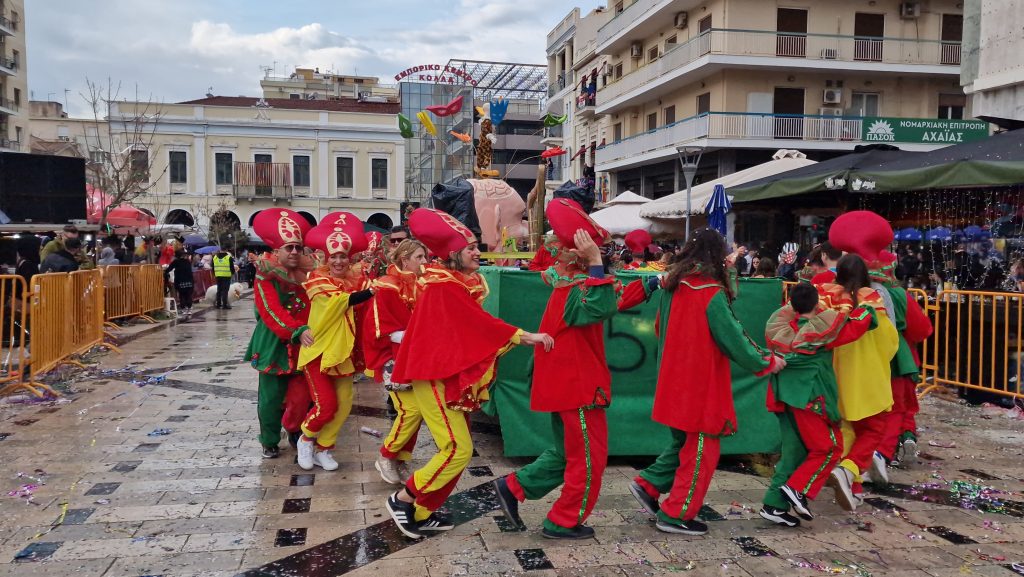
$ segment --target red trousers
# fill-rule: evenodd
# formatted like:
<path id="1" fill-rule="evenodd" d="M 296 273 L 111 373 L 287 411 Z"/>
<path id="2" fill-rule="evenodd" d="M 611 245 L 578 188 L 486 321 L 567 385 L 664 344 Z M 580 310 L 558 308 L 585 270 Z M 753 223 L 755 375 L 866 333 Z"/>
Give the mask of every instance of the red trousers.
<path id="1" fill-rule="evenodd" d="M 547 449 L 535 461 L 506 477 L 509 488 L 519 501 L 540 499 L 558 487 L 563 487 L 547 516 L 547 521 L 561 528 L 572 528 L 585 522 L 597 502 L 607 461 L 608 439 L 606 409 L 580 409 L 552 413 L 552 425 L 554 436 L 554 446 Z"/>
<path id="2" fill-rule="evenodd" d="M 301 372 L 290 376 L 284 401 L 284 411 L 282 417 L 282 426 L 288 433 L 297 433 L 301 431 L 301 425 L 307 414 L 312 402 L 305 377 Z"/>
<path id="3" fill-rule="evenodd" d="M 894 405 L 887 421 L 886 428 L 879 450 L 881 454 L 890 460 L 894 457 L 897 445 L 902 435 L 907 432 L 916 434 L 916 422 L 915 417 L 919 410 L 919 406 L 916 391 L 916 384 L 910 378 L 902 377 L 892 378 L 892 390 Z"/>
<path id="4" fill-rule="evenodd" d="M 791 475 L 786 483 L 791 488 L 806 495 L 808 499 L 814 499 L 824 486 L 832 469 L 842 460 L 843 440 L 839 425 L 835 423 L 830 423 L 827 417 L 806 409 L 797 409 L 790 407 L 791 413 L 806 451 L 806 457 Z"/>
<path id="5" fill-rule="evenodd" d="M 720 456 L 720 440 L 716 437 L 700 433 L 687 432 L 685 441 L 679 453 L 679 463 L 669 495 L 661 504 L 661 511 L 666 517 L 688 521 L 694 519 L 701 508 Z"/>
<path id="6" fill-rule="evenodd" d="M 874 453 L 879 447 L 885 434 L 891 412 L 884 412 L 850 423 L 855 433 L 855 438 L 844 460 L 844 465 L 849 460 L 858 470 L 854 472 L 858 475 L 863 472 L 868 470 Z"/>

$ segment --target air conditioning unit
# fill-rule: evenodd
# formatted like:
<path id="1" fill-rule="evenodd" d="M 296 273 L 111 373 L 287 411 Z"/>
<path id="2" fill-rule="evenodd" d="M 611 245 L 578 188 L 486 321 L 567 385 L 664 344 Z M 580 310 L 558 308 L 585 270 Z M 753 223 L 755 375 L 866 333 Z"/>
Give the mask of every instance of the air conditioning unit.
<path id="1" fill-rule="evenodd" d="M 823 92 L 823 104 L 837 104 L 841 103 L 842 99 L 842 90 L 836 89 L 825 89 Z"/>
<path id="2" fill-rule="evenodd" d="M 843 116 L 843 109 L 836 107 L 823 107 L 819 109 L 819 116 Z"/>
<path id="3" fill-rule="evenodd" d="M 642 44 L 638 42 L 634 42 L 630 48 L 630 54 L 632 58 L 642 58 L 643 54 L 643 48 Z"/>
<path id="4" fill-rule="evenodd" d="M 674 27 L 677 29 L 683 29 L 687 28 L 688 24 L 688 12 L 680 12 L 676 14 L 674 20 Z"/>
<path id="5" fill-rule="evenodd" d="M 831 48 L 826 48 L 821 50 L 821 59 L 829 59 L 833 60 L 838 58 L 838 50 Z"/>
<path id="6" fill-rule="evenodd" d="M 360 91 L 358 94 L 358 99 L 361 100 L 365 100 L 371 97 L 372 96 L 372 92 L 368 91 Z"/>
<path id="7" fill-rule="evenodd" d="M 64 142 L 71 142 L 71 137 L 66 135 L 60 135 L 62 136 L 58 136 L 58 140 Z"/>
<path id="8" fill-rule="evenodd" d="M 903 2 L 899 5 L 900 13 L 900 17 L 903 19 L 915 19 L 920 16 L 921 6 L 920 2 Z"/>

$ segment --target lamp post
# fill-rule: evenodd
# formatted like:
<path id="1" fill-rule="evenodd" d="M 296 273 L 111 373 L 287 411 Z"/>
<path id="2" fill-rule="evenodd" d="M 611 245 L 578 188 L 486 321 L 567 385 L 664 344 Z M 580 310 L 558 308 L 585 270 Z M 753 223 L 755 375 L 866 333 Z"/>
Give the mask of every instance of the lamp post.
<path id="1" fill-rule="evenodd" d="M 691 212 L 691 205 L 692 183 L 704 149 L 702 146 L 677 146 L 676 148 L 686 182 L 687 188 L 686 200 L 685 237 L 688 242 L 691 230 L 690 224 Z"/>

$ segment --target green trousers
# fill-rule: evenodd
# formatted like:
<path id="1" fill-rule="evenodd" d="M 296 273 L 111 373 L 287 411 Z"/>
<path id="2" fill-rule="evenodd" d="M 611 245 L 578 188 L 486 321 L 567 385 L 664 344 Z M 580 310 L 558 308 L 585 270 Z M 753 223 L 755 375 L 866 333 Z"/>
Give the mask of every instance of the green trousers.
<path id="1" fill-rule="evenodd" d="M 259 441 L 264 446 L 277 446 L 281 439 L 282 419 L 284 412 L 284 402 L 289 382 L 293 375 L 272 375 L 264 373 L 259 373 L 257 409 L 260 428 Z"/>
<path id="2" fill-rule="evenodd" d="M 799 434 L 798 428 L 789 410 L 777 414 L 781 439 L 781 456 L 775 467 L 775 471 L 772 477 L 770 485 L 763 498 L 763 504 L 776 509 L 789 510 L 791 506 L 789 502 L 781 493 L 780 488 L 786 483 L 797 468 L 807 458 L 807 450 Z"/>
<path id="3" fill-rule="evenodd" d="M 687 435 L 682 431 L 673 428 L 669 428 L 671 435 L 671 442 L 662 452 L 652 464 L 639 473 L 639 477 L 648 482 L 662 494 L 669 492 L 673 485 L 680 463 L 679 456 L 682 447 L 685 443 Z"/>

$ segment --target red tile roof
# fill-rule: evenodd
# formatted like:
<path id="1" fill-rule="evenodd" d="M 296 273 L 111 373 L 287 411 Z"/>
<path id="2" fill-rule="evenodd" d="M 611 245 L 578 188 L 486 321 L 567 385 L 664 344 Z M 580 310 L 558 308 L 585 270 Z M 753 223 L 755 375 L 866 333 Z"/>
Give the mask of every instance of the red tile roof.
<path id="1" fill-rule="evenodd" d="M 361 102 L 354 98 L 347 98 L 336 100 L 318 99 L 314 100 L 294 99 L 283 99 L 267 98 L 266 101 L 271 107 L 281 109 L 307 110 L 364 113 L 398 114 L 401 108 L 399 103 Z M 188 104 L 218 106 L 249 107 L 254 106 L 260 98 L 254 97 L 214 96 L 182 102 L 179 104 Z"/>

